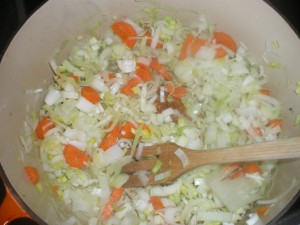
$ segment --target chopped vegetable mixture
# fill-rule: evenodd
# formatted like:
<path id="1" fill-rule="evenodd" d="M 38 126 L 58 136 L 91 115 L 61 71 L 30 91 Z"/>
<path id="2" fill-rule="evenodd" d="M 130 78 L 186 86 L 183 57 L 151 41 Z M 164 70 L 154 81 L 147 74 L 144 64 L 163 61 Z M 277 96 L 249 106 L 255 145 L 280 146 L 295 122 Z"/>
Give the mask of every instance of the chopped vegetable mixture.
<path id="1" fill-rule="evenodd" d="M 266 89 L 267 79 L 262 64 L 254 63 L 245 45 L 241 44 L 228 31 L 218 30 L 208 22 L 203 14 L 191 25 L 185 24 L 169 16 L 159 17 L 149 9 L 145 14 L 140 13 L 140 17 L 115 19 L 99 37 L 81 38 L 71 51 L 68 57 L 59 64 L 53 59 L 50 64 L 54 71 L 53 83 L 48 87 L 44 103 L 34 120 L 33 142 L 38 146 L 42 167 L 41 171 L 29 166 L 24 167 L 32 183 L 41 185 L 39 173 L 46 173 L 48 185 L 53 187 L 53 197 L 70 209 L 71 214 L 65 214 L 62 224 L 200 224 L 231 225 L 243 220 L 250 225 L 258 221 L 260 216 L 267 212 L 270 205 L 257 205 L 257 200 L 267 198 L 266 188 L 270 186 L 276 162 L 272 161 L 215 165 L 201 167 L 185 175 L 171 185 L 134 188 L 123 188 L 129 176 L 121 172 L 122 167 L 133 160 L 138 160 L 144 146 L 167 142 L 172 142 L 196 151 L 242 145 L 258 142 L 276 140 L 281 131 L 280 104 L 272 95 L 272 90 Z M 146 186 L 149 173 L 160 174 L 162 163 L 158 160 L 152 171 L 137 171 L 139 177 Z"/>

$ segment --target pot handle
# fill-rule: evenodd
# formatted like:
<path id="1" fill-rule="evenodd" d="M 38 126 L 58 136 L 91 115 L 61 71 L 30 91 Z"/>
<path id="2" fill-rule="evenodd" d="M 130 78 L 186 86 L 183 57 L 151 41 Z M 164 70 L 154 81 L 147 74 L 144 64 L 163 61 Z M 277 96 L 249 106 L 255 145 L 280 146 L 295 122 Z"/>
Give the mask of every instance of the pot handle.
<path id="1" fill-rule="evenodd" d="M 0 225 L 4 225 L 8 224 L 8 225 L 13 221 L 20 218 L 30 218 L 29 214 L 24 210 L 20 204 L 13 195 L 9 188 L 8 187 L 3 180 L 1 176 L 0 175 L 1 187 L 1 193 L 0 212 Z"/>

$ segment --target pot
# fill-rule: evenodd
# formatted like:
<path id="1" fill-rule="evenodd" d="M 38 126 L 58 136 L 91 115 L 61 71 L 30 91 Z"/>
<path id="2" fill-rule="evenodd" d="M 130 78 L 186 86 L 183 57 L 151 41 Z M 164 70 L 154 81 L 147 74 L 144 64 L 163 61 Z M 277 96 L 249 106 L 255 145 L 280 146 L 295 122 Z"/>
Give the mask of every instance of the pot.
<path id="1" fill-rule="evenodd" d="M 65 40 L 74 40 L 77 35 L 82 33 L 86 27 L 91 25 L 101 17 L 102 13 L 109 16 L 115 15 L 130 15 L 146 5 L 146 1 L 127 0 L 126 3 L 122 0 L 109 1 L 91 0 L 84 2 L 80 0 L 51 0 L 46 3 L 28 19 L 12 40 L 1 62 L 0 69 L 1 82 L 0 95 L 0 142 L 1 176 L 5 184 L 5 191 L 12 197 L 4 204 L 15 205 L 17 211 L 4 209 L 2 203 L 0 219 L 5 223 L 18 217 L 31 218 L 39 224 L 59 224 L 59 207 L 55 205 L 49 194 L 50 190 L 45 189 L 41 194 L 36 188 L 28 182 L 23 169 L 23 164 L 21 160 L 24 149 L 19 140 L 19 136 L 24 128 L 24 122 L 28 113 L 28 108 L 33 109 L 41 106 L 43 98 L 35 99 L 31 95 L 26 95 L 26 91 L 44 88 L 51 83 L 53 74 L 48 64 L 52 53 Z M 265 47 L 266 40 L 277 40 L 280 46 L 276 60 L 280 62 L 280 68 L 268 68 L 266 74 L 270 74 L 269 86 L 273 94 L 282 104 L 284 122 L 283 127 L 283 135 L 289 137 L 300 135 L 300 128 L 294 125 L 296 116 L 300 112 L 299 97 L 294 91 L 298 80 L 300 51 L 300 40 L 293 30 L 278 13 L 265 2 L 260 0 L 227 0 L 227 2 L 198 0 L 183 1 L 165 0 L 160 2 L 174 7 L 203 12 L 207 15 L 209 21 L 215 22 L 218 28 L 226 31 L 238 40 L 246 43 L 251 52 L 256 58 L 260 58 Z M 279 162 L 278 170 L 271 196 L 280 196 L 283 192 L 285 195 L 271 207 L 269 213 L 262 217 L 262 222 L 272 224 L 281 214 L 287 210 L 291 202 L 297 197 L 300 187 L 299 159 L 293 160 L 283 160 Z M 192 19 L 184 14 L 177 15 L 186 22 Z M 37 160 L 32 158 L 32 163 L 38 166 Z"/>

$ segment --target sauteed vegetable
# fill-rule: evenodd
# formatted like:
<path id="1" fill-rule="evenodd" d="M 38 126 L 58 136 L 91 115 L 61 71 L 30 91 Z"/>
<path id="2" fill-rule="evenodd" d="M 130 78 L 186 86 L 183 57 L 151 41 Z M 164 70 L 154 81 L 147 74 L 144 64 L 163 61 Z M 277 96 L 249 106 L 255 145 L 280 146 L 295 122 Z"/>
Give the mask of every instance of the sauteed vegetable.
<path id="1" fill-rule="evenodd" d="M 213 165 L 202 167 L 185 175 L 171 185 L 129 189 L 123 188 L 129 175 L 121 173 L 121 168 L 135 157 L 138 161 L 144 146 L 170 141 L 182 146 L 197 150 L 203 150 L 275 140 L 281 132 L 280 103 L 271 96 L 272 91 L 266 88 L 267 81 L 263 62 L 257 61 L 250 55 L 245 44 L 228 33 L 207 22 L 206 17 L 202 14 L 191 24 L 186 24 L 169 16 L 159 17 L 157 9 L 147 10 L 131 18 L 117 18 L 97 37 L 80 38 L 66 59 L 59 63 L 53 59 L 50 63 L 54 71 L 53 83 L 48 87 L 44 104 L 38 114 L 32 118 L 34 122 L 33 141 L 38 148 L 42 169 L 39 173 L 46 173 L 48 183 L 43 185 L 44 189 L 49 186 L 53 189 L 53 197 L 71 211 L 71 214 L 63 213 L 64 224 L 234 224 L 243 219 L 248 224 L 253 224 L 259 220 L 259 216 L 267 212 L 269 205 L 259 205 L 259 200 L 268 198 L 268 191 L 271 187 L 276 162 L 235 163 L 227 165 Z M 160 169 L 163 165 L 158 160 L 151 172 L 156 174 L 156 179 L 164 179 L 169 173 L 160 173 Z M 139 171 L 138 175 L 143 183 L 147 184 L 148 171 Z M 24 144 L 28 150 L 30 143 L 23 140 Z M 178 155 L 179 159 L 184 160 L 184 156 Z"/>

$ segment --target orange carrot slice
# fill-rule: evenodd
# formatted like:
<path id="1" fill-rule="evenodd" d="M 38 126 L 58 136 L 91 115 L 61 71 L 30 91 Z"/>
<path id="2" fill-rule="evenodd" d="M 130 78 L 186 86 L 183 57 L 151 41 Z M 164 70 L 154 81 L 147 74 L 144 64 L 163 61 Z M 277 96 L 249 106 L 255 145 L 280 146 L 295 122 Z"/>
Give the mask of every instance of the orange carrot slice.
<path id="1" fill-rule="evenodd" d="M 216 53 L 215 58 L 222 58 L 226 56 L 227 54 L 227 52 L 221 47 L 220 47 L 216 49 Z"/>
<path id="2" fill-rule="evenodd" d="M 146 82 L 151 80 L 152 78 L 152 74 L 149 69 L 148 69 L 144 67 L 145 68 L 138 68 L 135 72 L 136 76 L 137 74 L 139 78 L 140 77 L 143 82 Z"/>
<path id="3" fill-rule="evenodd" d="M 259 173 L 257 174 L 262 175 L 263 171 L 262 170 L 258 164 L 254 162 L 250 162 L 250 163 L 245 164 L 244 169 L 245 173 L 251 174 L 255 173 Z"/>
<path id="4" fill-rule="evenodd" d="M 263 206 L 259 208 L 256 210 L 257 215 L 260 216 L 264 215 L 268 209 L 268 207 L 267 206 Z"/>
<path id="5" fill-rule="evenodd" d="M 52 121 L 50 117 L 45 117 L 41 119 L 38 124 L 35 130 L 35 131 L 37 138 L 42 139 L 46 138 L 45 137 L 45 134 L 51 129 L 55 127 L 55 125 L 53 121 Z"/>
<path id="6" fill-rule="evenodd" d="M 281 127 L 282 125 L 282 119 L 278 118 L 279 119 L 275 119 L 269 120 L 269 121 L 267 125 L 268 126 L 273 128 L 277 126 Z"/>
<path id="7" fill-rule="evenodd" d="M 144 36 L 148 38 L 146 42 L 147 45 L 151 45 L 152 41 L 152 37 L 149 31 L 147 31 Z M 160 42 L 158 42 L 156 46 L 156 48 L 162 48 L 163 46 L 164 45 Z"/>
<path id="8" fill-rule="evenodd" d="M 238 178 L 242 176 L 242 174 L 243 176 L 245 172 L 244 172 L 243 168 L 239 168 L 241 169 L 236 169 L 238 170 L 234 172 L 229 176 L 231 180 L 232 179 L 233 180 Z"/>
<path id="9" fill-rule="evenodd" d="M 122 93 L 128 96 L 133 96 L 137 94 L 134 91 L 133 93 L 133 88 L 137 86 L 137 85 L 141 83 L 141 80 L 137 78 L 132 78 L 131 80 L 124 85 L 121 89 L 121 93 Z"/>
<path id="10" fill-rule="evenodd" d="M 151 196 L 150 200 L 150 204 L 151 203 L 154 210 L 159 210 L 163 208 L 164 208 L 164 206 L 159 196 Z"/>
<path id="11" fill-rule="evenodd" d="M 115 78 L 116 77 L 115 74 L 111 73 L 108 74 L 108 79 L 111 80 Z"/>
<path id="12" fill-rule="evenodd" d="M 132 132 L 133 128 L 135 131 L 136 127 L 137 126 L 135 126 L 131 123 L 130 122 L 126 122 L 121 128 L 120 131 L 120 135 L 119 133 L 120 138 L 133 139 L 134 139 L 135 135 Z"/>
<path id="13" fill-rule="evenodd" d="M 114 205 L 118 203 L 122 196 L 124 191 L 124 187 L 119 187 L 121 188 L 114 188 L 107 203 L 105 205 L 101 213 L 101 215 L 102 219 L 106 220 L 110 218 L 113 212 Z"/>
<path id="14" fill-rule="evenodd" d="M 137 37 L 137 33 L 135 29 L 128 23 L 121 21 L 120 22 L 116 22 L 112 25 L 112 29 L 116 35 L 118 35 L 123 42 L 130 48 L 133 48 L 137 40 L 136 37 Z"/>
<path id="15" fill-rule="evenodd" d="M 185 40 L 182 46 L 182 48 L 179 56 L 179 60 L 184 60 L 188 55 L 189 48 L 193 43 L 196 39 L 195 38 L 192 34 L 189 34 Z"/>
<path id="16" fill-rule="evenodd" d="M 118 139 L 118 137 L 120 130 L 120 126 L 117 124 L 116 124 L 112 131 L 109 133 L 105 135 L 100 144 L 99 147 L 104 150 L 104 151 L 108 149 L 117 143 Z"/>
<path id="17" fill-rule="evenodd" d="M 159 73 L 167 80 L 172 80 L 173 78 L 171 74 L 166 70 L 166 68 L 159 64 L 157 60 L 155 59 L 153 59 L 150 64 L 150 67 Z"/>
<path id="18" fill-rule="evenodd" d="M 86 154 L 74 146 L 69 144 L 66 144 L 64 148 L 63 154 L 65 158 L 66 162 L 69 166 L 81 169 L 86 167 L 85 163 L 90 162 L 92 159 Z"/>
<path id="19" fill-rule="evenodd" d="M 234 40 L 229 34 L 222 32 L 214 32 L 214 37 L 216 41 L 217 44 L 221 44 L 232 50 L 234 52 L 236 52 L 237 48 L 237 46 Z"/>
<path id="20" fill-rule="evenodd" d="M 34 167 L 28 166 L 24 166 L 24 169 L 31 183 L 35 185 L 35 184 L 39 183 L 40 179 L 39 173 L 38 172 L 36 168 Z"/>
<path id="21" fill-rule="evenodd" d="M 253 131 L 260 137 L 264 136 L 263 135 L 263 133 L 261 129 L 257 127 L 252 126 Z"/>
<path id="22" fill-rule="evenodd" d="M 94 88 L 87 86 L 86 86 L 81 89 L 81 95 L 89 101 L 94 104 L 95 104 L 99 102 L 100 102 L 100 97 L 98 93 Z"/>
<path id="23" fill-rule="evenodd" d="M 263 89 L 259 91 L 261 92 L 260 93 L 264 95 L 270 96 L 270 90 L 268 89 Z"/>

